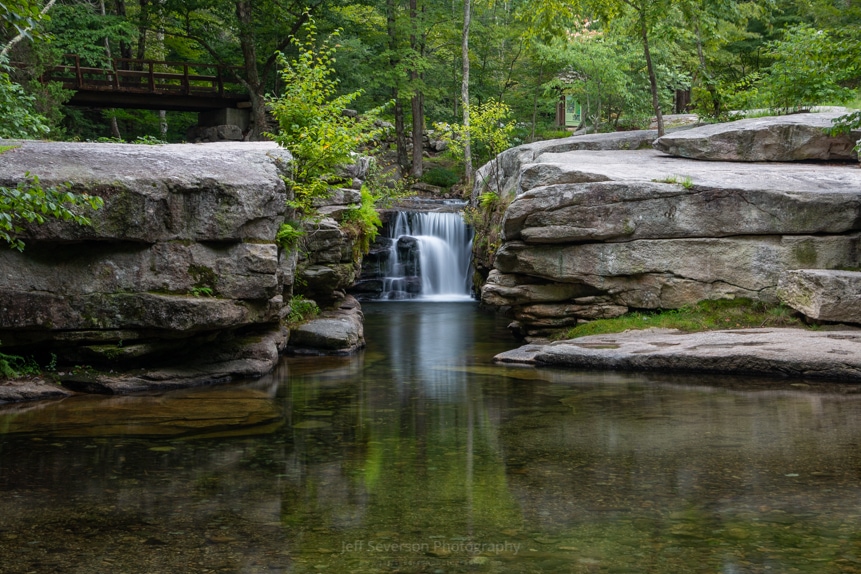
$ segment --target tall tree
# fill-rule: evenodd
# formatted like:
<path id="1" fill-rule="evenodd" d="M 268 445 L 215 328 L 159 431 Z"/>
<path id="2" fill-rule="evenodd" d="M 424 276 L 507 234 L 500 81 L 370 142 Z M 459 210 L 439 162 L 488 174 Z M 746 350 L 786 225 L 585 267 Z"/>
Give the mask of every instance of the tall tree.
<path id="1" fill-rule="evenodd" d="M 473 170 L 472 161 L 471 143 L 470 120 L 470 108 L 469 85 L 470 68 L 469 55 L 469 37 L 471 13 L 471 4 L 470 0 L 464 0 L 464 16 L 462 40 L 462 55 L 463 65 L 461 96 L 463 109 L 464 165 L 467 187 L 468 190 L 472 187 Z"/>

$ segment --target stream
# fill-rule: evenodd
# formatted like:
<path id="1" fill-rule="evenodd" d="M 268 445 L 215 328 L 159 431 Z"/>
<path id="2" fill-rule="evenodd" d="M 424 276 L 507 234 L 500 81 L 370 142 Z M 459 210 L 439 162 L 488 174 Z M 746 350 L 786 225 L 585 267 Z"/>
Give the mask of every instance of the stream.
<path id="1" fill-rule="evenodd" d="M 354 357 L 284 359 L 274 374 L 249 383 L 134 397 L 80 396 L 61 401 L 0 406 L 0 569 L 3 573 L 370 572 L 643 572 L 656 573 L 861 572 L 861 396 L 854 387 L 806 382 L 561 371 L 493 366 L 491 356 L 514 346 L 502 319 L 479 311 L 476 302 L 393 301 L 365 304 L 367 349 Z"/>

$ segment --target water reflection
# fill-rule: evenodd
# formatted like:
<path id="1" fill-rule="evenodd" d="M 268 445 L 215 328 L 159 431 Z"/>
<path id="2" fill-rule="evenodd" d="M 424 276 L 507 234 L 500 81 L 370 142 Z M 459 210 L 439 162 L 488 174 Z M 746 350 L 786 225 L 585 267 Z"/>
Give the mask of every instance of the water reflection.
<path id="1" fill-rule="evenodd" d="M 246 385 L 133 398 L 88 397 L 0 411 L 0 562 L 3 572 L 746 572 L 852 572 L 861 570 L 861 537 L 856 530 L 861 512 L 861 396 L 850 386 L 736 379 L 548 371 L 489 365 L 488 357 L 511 344 L 501 323 L 466 304 L 387 303 L 366 306 L 368 349 L 356 358 L 290 358 L 271 376 Z"/>

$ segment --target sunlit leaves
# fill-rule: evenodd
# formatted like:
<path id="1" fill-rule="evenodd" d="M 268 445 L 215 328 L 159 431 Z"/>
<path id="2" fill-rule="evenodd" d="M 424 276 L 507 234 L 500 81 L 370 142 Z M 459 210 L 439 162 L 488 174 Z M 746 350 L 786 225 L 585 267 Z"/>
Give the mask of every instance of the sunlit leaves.
<path id="1" fill-rule="evenodd" d="M 90 221 L 83 213 L 85 208 L 98 209 L 102 207 L 103 199 L 86 194 L 76 194 L 69 191 L 68 186 L 43 188 L 37 177 L 27 173 L 24 179 L 14 188 L 0 187 L 0 238 L 13 248 L 23 251 L 24 243 L 18 236 L 24 231 L 24 225 L 28 223 L 41 224 L 50 219 L 69 221 L 82 225 L 91 225 Z"/>

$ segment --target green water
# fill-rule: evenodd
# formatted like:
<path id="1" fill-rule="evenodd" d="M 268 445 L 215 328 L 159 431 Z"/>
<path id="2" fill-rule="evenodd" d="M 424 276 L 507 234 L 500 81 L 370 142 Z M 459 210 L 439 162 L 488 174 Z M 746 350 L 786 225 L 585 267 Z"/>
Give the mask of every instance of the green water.
<path id="1" fill-rule="evenodd" d="M 368 572 L 861 572 L 861 397 L 855 387 L 801 382 L 554 371 L 491 366 L 489 357 L 513 346 L 500 320 L 478 312 L 473 303 L 403 303 L 365 304 L 367 350 L 357 357 L 286 359 L 272 376 L 248 384 L 143 397 L 78 397 L 60 402 L 0 407 L 0 573 Z"/>

